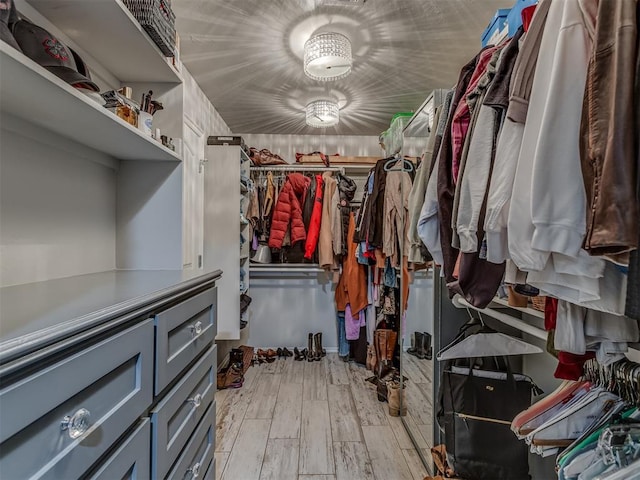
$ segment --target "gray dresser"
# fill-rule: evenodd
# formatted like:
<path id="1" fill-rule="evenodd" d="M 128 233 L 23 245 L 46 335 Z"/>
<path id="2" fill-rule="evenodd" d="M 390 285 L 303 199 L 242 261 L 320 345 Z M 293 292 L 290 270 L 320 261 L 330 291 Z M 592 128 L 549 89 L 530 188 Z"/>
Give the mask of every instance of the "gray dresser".
<path id="1" fill-rule="evenodd" d="M 80 276 L 0 289 L 0 477 L 4 480 L 22 480 L 30 478 L 65 480 L 80 478 L 103 479 L 215 479 L 214 445 L 215 421 L 217 301 L 216 281 L 222 276 L 220 270 L 203 274 L 177 271 L 116 271 Z"/>

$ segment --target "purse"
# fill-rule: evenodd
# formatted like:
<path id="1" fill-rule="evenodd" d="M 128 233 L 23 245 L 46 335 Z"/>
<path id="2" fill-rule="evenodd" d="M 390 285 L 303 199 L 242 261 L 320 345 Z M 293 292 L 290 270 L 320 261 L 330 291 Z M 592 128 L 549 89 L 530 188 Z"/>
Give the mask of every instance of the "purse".
<path id="1" fill-rule="evenodd" d="M 519 441 L 510 428 L 511 422 L 516 415 L 530 406 L 533 383 L 527 376 L 512 373 L 506 357 L 480 359 L 482 368 L 474 368 L 479 359 L 467 359 L 467 366 L 456 366 L 452 364 L 443 372 L 440 419 L 445 432 L 445 444 L 450 465 L 458 476 L 470 480 L 529 480 L 528 455 L 528 446 L 523 442 Z"/>

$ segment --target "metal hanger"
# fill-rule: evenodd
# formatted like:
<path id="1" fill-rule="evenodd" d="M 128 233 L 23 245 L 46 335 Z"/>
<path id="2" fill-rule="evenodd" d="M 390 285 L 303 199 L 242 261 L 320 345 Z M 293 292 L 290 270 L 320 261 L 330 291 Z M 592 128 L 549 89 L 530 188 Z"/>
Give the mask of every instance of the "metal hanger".
<path id="1" fill-rule="evenodd" d="M 542 353 L 542 349 L 517 338 L 496 331 L 485 325 L 481 315 L 479 313 L 479 319 L 474 318 L 469 309 L 467 309 L 471 319 L 464 330 L 453 342 L 446 346 L 437 353 L 436 357 L 438 361 L 466 358 L 533 354 Z M 469 326 L 473 326 L 478 324 L 480 322 L 481 327 L 477 332 L 462 338 Z"/>

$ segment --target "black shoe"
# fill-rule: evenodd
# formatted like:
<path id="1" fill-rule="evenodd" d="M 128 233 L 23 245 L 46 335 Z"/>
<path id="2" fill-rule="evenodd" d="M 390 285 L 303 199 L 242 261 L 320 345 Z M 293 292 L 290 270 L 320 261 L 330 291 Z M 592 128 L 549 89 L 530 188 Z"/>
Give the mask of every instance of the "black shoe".
<path id="1" fill-rule="evenodd" d="M 239 363 L 242 364 L 243 362 L 243 358 L 244 354 L 242 350 L 240 349 L 234 348 L 230 351 L 229 358 L 229 364 L 235 364 Z"/>
<path id="2" fill-rule="evenodd" d="M 282 349 L 283 354 L 284 358 L 293 356 L 293 353 L 285 347 L 285 348 Z"/>
<path id="3" fill-rule="evenodd" d="M 296 346 L 294 349 L 294 360 L 297 361 L 301 361 L 305 360 L 305 356 L 302 351 L 300 351 Z"/>
<path id="4" fill-rule="evenodd" d="M 282 348 L 277 348 L 277 354 L 278 358 L 283 357 L 283 352 Z"/>

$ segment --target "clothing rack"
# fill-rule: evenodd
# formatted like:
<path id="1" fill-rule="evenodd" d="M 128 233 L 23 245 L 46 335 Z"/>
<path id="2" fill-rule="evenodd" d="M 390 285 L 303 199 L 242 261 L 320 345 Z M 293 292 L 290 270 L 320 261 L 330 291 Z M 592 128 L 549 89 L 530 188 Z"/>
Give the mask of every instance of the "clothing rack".
<path id="1" fill-rule="evenodd" d="M 324 167 L 326 166 L 313 166 L 291 165 L 274 165 L 270 166 L 251 166 L 250 169 L 252 171 L 258 171 L 285 172 L 324 172 L 329 171 L 334 172 L 338 172 L 344 175 L 345 173 L 345 168 L 342 166 Z"/>
<path id="2" fill-rule="evenodd" d="M 542 340 L 546 341 L 548 335 L 546 331 L 540 328 L 536 327 L 525 321 L 498 311 L 492 308 L 481 309 L 472 305 L 459 295 L 455 295 L 452 300 L 453 305 L 458 308 L 472 309 L 491 317 L 509 326 Z"/>

